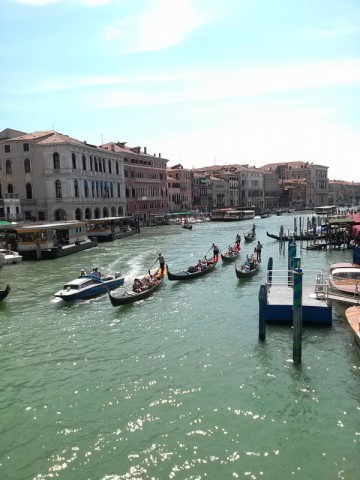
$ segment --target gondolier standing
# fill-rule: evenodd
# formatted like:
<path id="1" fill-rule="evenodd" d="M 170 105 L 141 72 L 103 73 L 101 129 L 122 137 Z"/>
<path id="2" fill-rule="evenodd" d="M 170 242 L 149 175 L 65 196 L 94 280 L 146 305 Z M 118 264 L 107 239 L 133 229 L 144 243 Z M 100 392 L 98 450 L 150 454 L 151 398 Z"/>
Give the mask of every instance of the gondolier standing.
<path id="1" fill-rule="evenodd" d="M 237 250 L 241 250 L 240 249 L 241 236 L 238 234 L 237 233 L 235 242 Z"/>
<path id="2" fill-rule="evenodd" d="M 164 256 L 160 253 L 159 252 L 158 259 L 160 265 L 161 275 L 165 274 L 164 273 L 165 261 Z"/>
<path id="3" fill-rule="evenodd" d="M 256 246 L 254 250 L 254 253 L 256 253 L 256 260 L 259 262 L 261 262 L 261 251 L 263 246 L 262 245 L 260 242 L 261 241 L 258 241 Z"/>
<path id="4" fill-rule="evenodd" d="M 213 255 L 214 261 L 218 261 L 219 254 L 219 250 L 218 246 L 214 243 L 212 245 L 213 251 Z"/>

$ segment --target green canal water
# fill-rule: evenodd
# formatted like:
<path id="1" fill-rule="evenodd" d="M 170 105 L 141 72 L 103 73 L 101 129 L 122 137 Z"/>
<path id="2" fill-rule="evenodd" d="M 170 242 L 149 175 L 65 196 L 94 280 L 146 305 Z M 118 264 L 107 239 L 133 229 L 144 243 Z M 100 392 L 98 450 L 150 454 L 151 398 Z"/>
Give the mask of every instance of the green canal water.
<path id="1" fill-rule="evenodd" d="M 360 463 L 360 356 L 344 316 L 345 306 L 333 305 L 333 326 L 329 328 L 308 328 L 304 330 L 302 364 L 295 367 L 292 361 L 292 331 L 290 327 L 268 326 L 266 342 L 258 341 L 258 288 L 265 280 L 268 257 L 273 257 L 275 270 L 287 268 L 287 256 L 281 253 L 277 242 L 267 237 L 265 232 L 278 233 L 280 226 L 292 230 L 293 214 L 264 219 L 256 218 L 257 238 L 264 244 L 261 273 L 245 282 L 236 278 L 234 265 L 220 263 L 216 271 L 188 283 L 166 281 L 152 297 L 131 306 L 113 307 L 106 295 L 95 299 L 68 304 L 52 296 L 65 282 L 76 277 L 81 268 L 98 267 L 104 273 L 123 272 L 129 285 L 134 276 L 144 274 L 162 251 L 171 270 L 178 270 L 197 262 L 215 241 L 223 249 L 235 240 L 236 233 L 245 234 L 254 221 L 224 224 L 212 222 L 195 225 L 192 231 L 173 226 L 143 229 L 140 235 L 106 244 L 90 250 L 55 260 L 24 262 L 20 265 L 6 266 L 0 272 L 0 282 L 12 284 L 12 292 L 0 305 L 0 476 L 2 480 L 55 479 L 68 480 L 262 479 L 266 480 L 293 479 L 358 479 Z M 297 246 L 305 275 L 315 275 L 315 269 L 327 271 L 328 265 L 336 261 L 351 261 L 351 251 L 309 252 Z M 255 247 L 242 243 L 242 258 Z"/>

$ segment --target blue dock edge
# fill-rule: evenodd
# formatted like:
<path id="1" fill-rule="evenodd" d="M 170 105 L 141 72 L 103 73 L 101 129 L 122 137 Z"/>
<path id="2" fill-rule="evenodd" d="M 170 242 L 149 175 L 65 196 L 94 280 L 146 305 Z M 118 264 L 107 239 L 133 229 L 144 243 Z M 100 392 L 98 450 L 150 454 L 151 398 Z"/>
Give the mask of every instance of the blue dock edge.
<path id="1" fill-rule="evenodd" d="M 277 324 L 292 325 L 293 321 L 293 304 L 282 305 L 278 304 L 268 305 L 267 290 L 266 285 L 261 285 L 259 293 L 259 324 Z M 324 306 L 302 305 L 302 317 L 303 325 L 312 326 L 332 326 L 332 306 Z"/>

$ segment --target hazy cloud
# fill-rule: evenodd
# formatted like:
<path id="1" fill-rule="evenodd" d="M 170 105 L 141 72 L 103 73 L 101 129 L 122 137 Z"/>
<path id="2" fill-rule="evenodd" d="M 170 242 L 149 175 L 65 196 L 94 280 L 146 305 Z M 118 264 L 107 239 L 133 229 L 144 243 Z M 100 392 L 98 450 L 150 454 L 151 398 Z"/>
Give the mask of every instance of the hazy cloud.
<path id="1" fill-rule="evenodd" d="M 147 2 L 147 8 L 136 16 L 130 17 L 108 26 L 105 31 L 105 39 L 110 40 L 121 39 L 126 42 L 128 51 L 155 51 L 175 46 L 183 42 L 188 34 L 205 24 L 216 18 L 215 11 L 212 7 L 213 2 L 201 0 L 155 0 Z"/>

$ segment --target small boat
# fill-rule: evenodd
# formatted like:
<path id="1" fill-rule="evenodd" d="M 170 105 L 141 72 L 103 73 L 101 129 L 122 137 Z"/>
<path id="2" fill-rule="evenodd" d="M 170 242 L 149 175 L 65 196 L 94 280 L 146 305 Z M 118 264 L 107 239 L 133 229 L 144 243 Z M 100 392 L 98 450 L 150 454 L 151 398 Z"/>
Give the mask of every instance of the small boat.
<path id="1" fill-rule="evenodd" d="M 98 277 L 94 275 L 82 275 L 75 279 L 65 284 L 63 288 L 53 295 L 66 301 L 70 301 L 80 299 L 85 299 L 94 297 L 116 288 L 124 284 L 124 276 L 117 272 L 114 277 L 110 275 L 102 277 Z"/>
<path id="2" fill-rule="evenodd" d="M 162 274 L 159 268 L 154 276 L 156 279 L 155 283 L 148 287 L 144 290 L 138 292 L 134 291 L 123 290 L 123 296 L 114 296 L 108 291 L 109 298 L 113 306 L 120 306 L 133 303 L 144 299 L 148 297 L 154 293 L 158 289 L 162 283 L 164 278 L 164 274 L 166 274 L 166 269 Z M 147 275 L 143 277 L 142 282 L 147 276 Z"/>
<path id="3" fill-rule="evenodd" d="M 259 271 L 259 265 L 260 265 L 256 260 L 254 263 L 250 262 L 248 266 L 246 263 L 248 262 L 243 263 L 238 270 L 235 264 L 235 269 L 237 278 L 245 278 L 253 276 Z"/>
<path id="4" fill-rule="evenodd" d="M 7 284 L 5 289 L 0 289 L 0 301 L 4 300 L 8 295 L 11 289 L 9 284 Z"/>
<path id="5" fill-rule="evenodd" d="M 330 265 L 329 272 L 329 283 L 332 290 L 341 294 L 359 298 L 360 294 L 360 265 L 353 263 L 345 262 L 343 263 L 335 263 Z"/>
<path id="6" fill-rule="evenodd" d="M 255 240 L 256 238 L 256 234 L 251 233 L 253 232 L 248 232 L 248 233 L 244 235 L 245 242 L 251 242 Z"/>
<path id="7" fill-rule="evenodd" d="M 167 273 L 169 281 L 178 280 L 191 280 L 198 277 L 202 276 L 214 270 L 217 264 L 217 260 L 211 259 L 210 261 L 205 259 L 205 266 L 199 271 L 196 266 L 192 266 L 185 270 L 179 271 L 175 273 L 171 273 L 167 266 Z"/>
<path id="8" fill-rule="evenodd" d="M 187 223 L 183 223 L 182 225 L 181 223 L 181 227 L 185 229 L 191 230 L 192 229 L 192 225 Z"/>
<path id="9" fill-rule="evenodd" d="M 12 250 L 1 248 L 0 249 L 0 265 L 12 264 L 16 264 L 22 261 L 22 255 L 21 255 L 17 252 Z"/>
<path id="10" fill-rule="evenodd" d="M 360 348 L 360 306 L 353 306 L 346 309 L 345 314 L 347 320 L 353 331 L 356 343 L 359 348 Z"/>
<path id="11" fill-rule="evenodd" d="M 233 247 L 229 247 L 229 248 L 225 253 L 221 252 L 221 257 L 224 262 L 230 262 L 235 261 L 238 257 L 240 253 L 240 250 L 234 245 Z"/>

